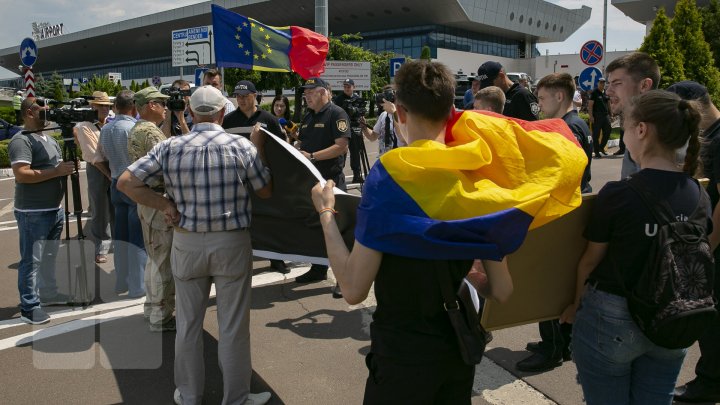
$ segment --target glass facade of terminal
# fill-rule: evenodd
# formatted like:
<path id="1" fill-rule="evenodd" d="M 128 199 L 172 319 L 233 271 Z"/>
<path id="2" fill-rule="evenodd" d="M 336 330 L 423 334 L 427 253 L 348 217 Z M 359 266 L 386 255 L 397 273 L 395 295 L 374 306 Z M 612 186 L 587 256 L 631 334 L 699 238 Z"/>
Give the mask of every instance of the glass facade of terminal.
<path id="1" fill-rule="evenodd" d="M 436 58 L 438 48 L 512 58 L 518 58 L 523 57 L 525 47 L 523 41 L 511 39 L 495 35 L 474 32 L 452 27 L 433 25 L 411 27 L 359 33 L 363 40 L 351 41 L 352 44 L 374 52 L 392 52 L 399 55 L 404 55 L 413 58 L 420 58 L 422 47 L 427 46 L 431 49 L 431 57 Z"/>
<path id="2" fill-rule="evenodd" d="M 425 25 L 412 27 L 359 33 L 362 39 L 349 42 L 372 52 L 390 52 L 419 59 L 423 46 L 429 46 L 433 58 L 437 58 L 437 49 L 440 48 L 510 58 L 524 58 L 525 42 L 500 36 L 474 32 L 452 27 L 437 25 Z M 127 63 L 102 66 L 92 66 L 81 69 L 58 70 L 64 78 L 91 78 L 95 75 L 103 76 L 111 72 L 119 72 L 124 80 L 144 80 L 155 76 L 166 77 L 180 76 L 180 67 L 172 67 L 171 56 L 167 57 L 133 61 Z M 183 67 L 183 77 L 193 79 L 194 67 Z M 540 54 L 533 45 L 533 57 Z M 50 78 L 51 72 L 43 74 L 45 78 Z M 0 81 L 0 85 L 12 85 L 9 80 L 7 84 Z"/>

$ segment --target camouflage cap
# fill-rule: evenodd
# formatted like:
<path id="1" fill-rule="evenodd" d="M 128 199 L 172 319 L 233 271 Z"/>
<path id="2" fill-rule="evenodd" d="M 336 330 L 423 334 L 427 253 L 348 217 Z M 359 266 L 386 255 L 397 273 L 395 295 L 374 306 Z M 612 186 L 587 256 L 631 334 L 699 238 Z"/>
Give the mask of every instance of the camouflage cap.
<path id="1" fill-rule="evenodd" d="M 159 90 L 152 86 L 143 89 L 139 91 L 134 94 L 134 99 L 136 106 L 140 107 L 146 104 L 152 100 L 164 100 L 169 98 L 169 96 L 161 93 Z"/>

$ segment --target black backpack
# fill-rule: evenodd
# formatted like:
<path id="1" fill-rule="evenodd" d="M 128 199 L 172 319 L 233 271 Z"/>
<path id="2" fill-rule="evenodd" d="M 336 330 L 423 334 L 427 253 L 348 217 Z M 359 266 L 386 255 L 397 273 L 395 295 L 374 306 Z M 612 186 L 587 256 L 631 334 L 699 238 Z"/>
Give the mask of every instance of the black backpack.
<path id="1" fill-rule="evenodd" d="M 636 324 L 652 342 L 662 347 L 673 349 L 689 347 L 700 337 L 711 322 L 717 315 L 713 298 L 714 258 L 710 248 L 707 233 L 707 211 L 710 206 L 709 197 L 703 188 L 695 181 L 700 191 L 700 197 L 697 206 L 687 221 L 678 221 L 667 201 L 657 199 L 639 177 L 628 179 L 627 184 L 637 193 L 657 222 L 658 228 L 645 265 L 638 280 L 632 288 L 625 291 L 630 313 Z M 625 286 L 621 276 L 621 285 Z"/>

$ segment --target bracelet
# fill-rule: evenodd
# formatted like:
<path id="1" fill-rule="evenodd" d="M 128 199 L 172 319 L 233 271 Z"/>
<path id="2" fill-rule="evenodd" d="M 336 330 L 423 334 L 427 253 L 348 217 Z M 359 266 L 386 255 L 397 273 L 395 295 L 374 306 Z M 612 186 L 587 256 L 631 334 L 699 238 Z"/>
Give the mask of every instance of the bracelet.
<path id="1" fill-rule="evenodd" d="M 317 212 L 321 215 L 324 213 L 329 212 L 335 215 L 339 212 L 337 211 L 332 208 L 328 207 L 329 208 L 324 208 Z"/>

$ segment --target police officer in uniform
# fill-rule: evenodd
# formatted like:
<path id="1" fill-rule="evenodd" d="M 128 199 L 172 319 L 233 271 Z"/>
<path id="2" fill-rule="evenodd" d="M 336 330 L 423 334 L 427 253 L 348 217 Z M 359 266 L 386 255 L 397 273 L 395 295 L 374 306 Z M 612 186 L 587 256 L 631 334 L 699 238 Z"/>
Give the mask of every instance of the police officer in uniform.
<path id="1" fill-rule="evenodd" d="M 480 89 L 491 86 L 496 86 L 500 88 L 505 92 L 506 100 L 503 115 L 528 121 L 534 121 L 539 119 L 540 109 L 536 97 L 529 90 L 517 83 L 515 83 L 506 76 L 505 71 L 500 63 L 493 61 L 487 61 L 478 68 L 478 75 L 476 80 L 480 80 Z"/>
<path id="2" fill-rule="evenodd" d="M 343 109 L 332 102 L 329 85 L 323 79 L 315 77 L 307 80 L 303 86 L 308 111 L 303 118 L 299 132 L 299 145 L 297 146 L 301 153 L 311 161 L 325 179 L 332 179 L 338 188 L 345 191 L 346 187 L 343 170 L 350 137 L 349 117 Z M 325 280 L 327 276 L 327 266 L 313 264 L 309 271 L 296 278 L 296 282 L 303 283 Z M 333 296 L 337 298 L 343 297 L 337 285 L 333 292 Z"/>
<path id="3" fill-rule="evenodd" d="M 353 178 L 352 183 L 360 183 L 363 181 L 361 169 L 360 150 L 363 140 L 360 130 L 360 126 L 358 123 L 351 120 L 349 121 L 351 128 L 351 134 L 349 146 L 350 160 L 350 166 L 353 173 Z M 354 92 L 354 80 L 349 78 L 344 80 L 343 85 L 343 92 L 338 95 L 333 99 L 333 103 L 338 106 L 344 108 L 347 102 L 354 102 L 361 99 L 359 95 Z"/>
<path id="4" fill-rule="evenodd" d="M 251 81 L 243 80 L 238 82 L 234 90 L 233 94 L 236 98 L 237 104 L 237 109 L 224 117 L 222 126 L 228 133 L 244 135 L 249 138 L 255 124 L 260 123 L 261 127 L 267 130 L 282 139 L 286 139 L 277 119 L 273 115 L 266 111 L 258 108 L 256 103 L 258 93 L 255 86 Z M 290 271 L 283 260 L 277 259 L 270 259 L 270 267 L 274 270 L 282 274 L 286 274 Z"/>

